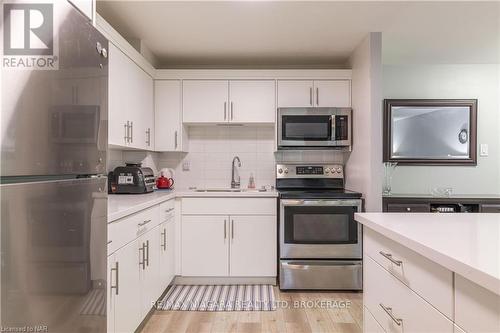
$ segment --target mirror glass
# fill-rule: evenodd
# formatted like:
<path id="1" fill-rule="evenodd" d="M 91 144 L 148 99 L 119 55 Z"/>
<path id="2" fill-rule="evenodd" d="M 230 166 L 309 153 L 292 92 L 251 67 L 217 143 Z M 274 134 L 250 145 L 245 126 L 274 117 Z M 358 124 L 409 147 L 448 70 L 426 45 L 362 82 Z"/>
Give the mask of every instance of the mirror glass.
<path id="1" fill-rule="evenodd" d="M 391 158 L 436 159 L 461 159 L 469 157 L 470 137 L 470 108 L 467 106 L 445 106 L 441 107 L 411 106 L 392 106 L 391 111 Z"/>

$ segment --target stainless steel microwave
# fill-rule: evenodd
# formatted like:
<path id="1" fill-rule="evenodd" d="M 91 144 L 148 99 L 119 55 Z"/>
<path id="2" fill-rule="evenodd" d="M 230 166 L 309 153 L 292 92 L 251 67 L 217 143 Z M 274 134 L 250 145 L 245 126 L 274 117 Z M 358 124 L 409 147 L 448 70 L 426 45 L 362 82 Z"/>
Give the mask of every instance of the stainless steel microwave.
<path id="1" fill-rule="evenodd" d="M 352 142 L 352 108 L 278 108 L 278 149 L 325 149 L 334 148 L 346 150 L 351 150 Z"/>

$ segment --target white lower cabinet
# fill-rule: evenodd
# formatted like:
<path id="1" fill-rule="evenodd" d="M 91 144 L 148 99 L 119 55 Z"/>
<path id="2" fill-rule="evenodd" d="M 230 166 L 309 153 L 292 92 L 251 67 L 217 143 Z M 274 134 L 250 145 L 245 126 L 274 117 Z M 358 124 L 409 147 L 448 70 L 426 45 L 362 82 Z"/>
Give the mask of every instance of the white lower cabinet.
<path id="1" fill-rule="evenodd" d="M 140 279 L 139 262 L 140 258 L 139 245 L 138 241 L 133 241 L 114 253 L 109 267 L 110 273 L 110 297 L 109 301 L 113 307 L 109 313 L 113 313 L 114 323 L 114 332 L 120 333 L 125 332 L 133 332 L 141 322 L 142 318 L 140 315 L 141 306 L 140 299 Z"/>
<path id="2" fill-rule="evenodd" d="M 182 249 L 182 276 L 227 276 L 229 272 L 228 261 L 229 245 L 228 232 L 228 216 L 182 216 L 182 239 L 181 243 Z"/>
<path id="3" fill-rule="evenodd" d="M 500 296 L 465 278 L 455 273 L 455 323 L 468 332 L 500 332 Z"/>
<path id="4" fill-rule="evenodd" d="M 370 311 L 386 332 L 439 332 L 444 333 L 446 332 L 453 333 L 453 322 L 448 319 L 422 298 L 393 276 L 369 256 L 364 256 L 364 304 Z"/>
<path id="5" fill-rule="evenodd" d="M 229 276 L 236 277 L 276 277 L 276 247 L 276 216 L 254 215 L 183 215 L 182 220 L 182 275 L 192 277 L 206 277 L 210 276 L 225 277 Z"/>
<path id="6" fill-rule="evenodd" d="M 363 333 L 383 333 L 385 332 L 381 325 L 378 323 L 374 317 L 366 307 L 364 305 L 363 310 Z"/>
<path id="7" fill-rule="evenodd" d="M 175 274 L 175 225 L 174 220 L 173 218 L 159 225 L 160 230 L 159 271 L 160 269 L 159 276 L 158 290 L 160 294 L 166 289 L 172 280 Z"/>
<path id="8" fill-rule="evenodd" d="M 230 276 L 239 276 L 243 277 L 260 276 L 276 276 L 276 270 L 277 264 L 276 260 L 277 252 L 276 240 L 277 224 L 276 216 L 230 216 Z"/>
<path id="9" fill-rule="evenodd" d="M 160 227 L 156 226 L 149 232 L 139 238 L 139 243 L 143 250 L 140 251 L 142 256 L 140 264 L 140 273 L 141 305 L 142 303 L 141 312 L 141 318 L 147 315 L 160 295 L 157 287 L 159 283 L 159 268 L 160 240 L 158 236 L 160 232 Z"/>
<path id="10" fill-rule="evenodd" d="M 112 248 L 113 253 L 108 256 L 107 324 L 107 332 L 112 333 L 134 332 L 170 283 L 174 275 L 175 259 L 174 255 L 175 219 L 173 213 L 168 221 L 161 223 L 159 204 L 147 209 L 108 224 L 108 238 L 116 247 Z M 173 205 L 165 203 L 160 205 L 167 208 Z"/>

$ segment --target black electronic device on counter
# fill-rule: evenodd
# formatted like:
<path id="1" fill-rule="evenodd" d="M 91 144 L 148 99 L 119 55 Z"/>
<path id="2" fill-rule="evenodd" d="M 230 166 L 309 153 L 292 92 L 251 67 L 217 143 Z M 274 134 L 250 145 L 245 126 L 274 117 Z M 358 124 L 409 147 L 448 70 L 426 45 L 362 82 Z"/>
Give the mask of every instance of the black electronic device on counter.
<path id="1" fill-rule="evenodd" d="M 155 183 L 155 177 L 152 169 L 147 167 L 142 167 L 140 163 L 126 163 L 126 165 L 117 167 L 114 170 L 109 176 L 109 183 L 110 183 L 108 191 L 112 194 L 140 194 L 152 192 L 154 191 Z"/>

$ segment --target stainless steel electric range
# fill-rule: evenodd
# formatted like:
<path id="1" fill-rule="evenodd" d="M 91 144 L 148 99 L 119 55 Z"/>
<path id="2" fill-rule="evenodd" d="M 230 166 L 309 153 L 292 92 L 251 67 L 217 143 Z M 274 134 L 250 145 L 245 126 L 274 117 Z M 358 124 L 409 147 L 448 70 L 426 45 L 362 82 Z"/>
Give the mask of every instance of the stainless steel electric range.
<path id="1" fill-rule="evenodd" d="M 279 193 L 279 271 L 280 289 L 327 290 L 362 290 L 362 226 L 354 220 L 354 213 L 362 210 L 361 193 L 344 190 L 344 171 L 342 165 L 302 164 L 280 164 L 276 166 L 277 186 Z"/>

